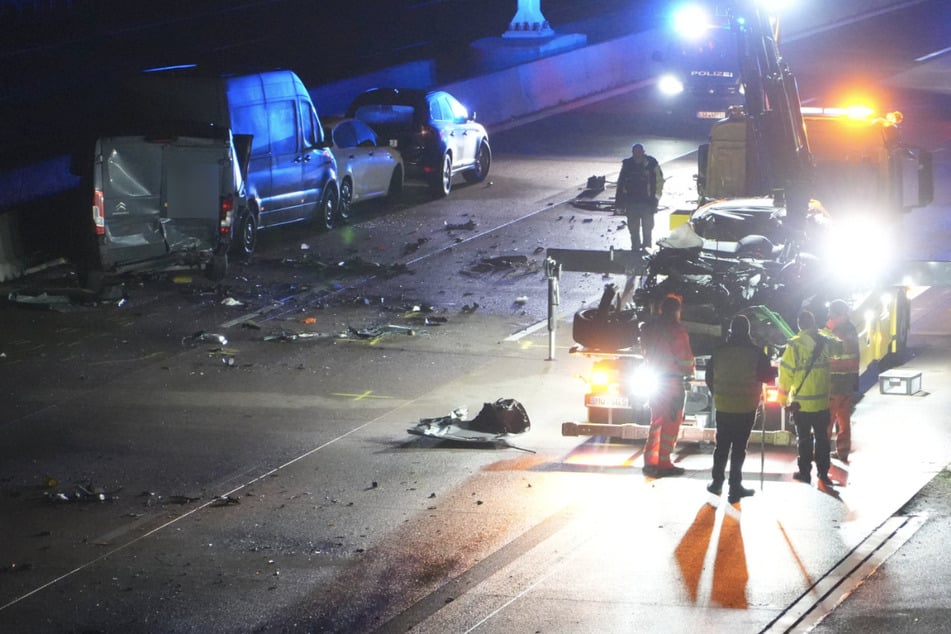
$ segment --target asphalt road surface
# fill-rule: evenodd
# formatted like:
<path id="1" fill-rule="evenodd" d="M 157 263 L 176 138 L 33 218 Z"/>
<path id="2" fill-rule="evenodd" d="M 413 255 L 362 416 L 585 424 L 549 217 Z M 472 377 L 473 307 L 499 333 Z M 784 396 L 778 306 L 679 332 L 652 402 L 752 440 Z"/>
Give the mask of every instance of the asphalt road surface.
<path id="1" fill-rule="evenodd" d="M 570 314 L 598 298 L 606 278 L 575 273 L 562 279 L 555 361 L 549 359 L 544 248 L 627 248 L 628 234 L 617 216 L 571 205 L 590 175 L 614 176 L 633 138 L 644 142 L 670 175 L 668 208 L 690 204 L 695 138 L 666 136 L 642 125 L 643 95 L 632 92 L 493 135 L 495 158 L 488 183 L 458 186 L 446 200 L 430 200 L 423 188 L 411 187 L 397 205 L 367 205 L 352 226 L 323 234 L 293 226 L 265 235 L 259 253 L 218 286 L 186 273 L 128 278 L 109 298 L 89 303 L 65 265 L 5 285 L 3 295 L 47 290 L 46 303 L 3 303 L 0 372 L 4 406 L 0 428 L 0 629 L 7 631 L 472 631 L 624 631 L 681 623 L 686 631 L 716 625 L 750 632 L 777 622 L 853 554 L 947 462 L 948 436 L 939 423 L 944 410 L 948 296 L 932 288 L 913 304 L 916 362 L 927 368 L 928 398 L 866 396 L 855 436 L 862 445 L 836 497 L 789 482 L 795 455 L 790 448 L 770 448 L 748 468 L 751 483 L 764 470 L 758 493 L 734 516 L 705 499 L 711 447 L 682 445 L 678 456 L 690 476 L 678 481 L 645 481 L 638 468 L 638 447 L 560 436 L 561 422 L 584 418 L 582 373 L 589 360 L 568 355 Z M 503 445 L 465 445 L 407 434 L 420 421 L 467 407 L 469 417 L 496 398 L 516 398 L 526 405 L 533 429 Z M 905 222 L 909 228 L 945 215 L 949 204 L 946 123 L 939 118 L 922 127 L 939 160 L 938 204 Z M 889 458 L 889 424 L 900 412 L 913 417 L 927 441 L 912 454 Z M 904 471 L 898 486 L 883 479 L 897 463 Z M 941 252 L 940 236 L 931 235 L 928 248 Z"/>

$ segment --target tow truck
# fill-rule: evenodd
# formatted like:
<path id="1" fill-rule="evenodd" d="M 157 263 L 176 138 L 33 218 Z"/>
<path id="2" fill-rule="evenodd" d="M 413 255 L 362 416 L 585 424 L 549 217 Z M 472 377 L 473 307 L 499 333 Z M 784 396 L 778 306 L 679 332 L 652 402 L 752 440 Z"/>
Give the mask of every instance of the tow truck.
<path id="1" fill-rule="evenodd" d="M 947 283 L 943 268 L 888 260 L 888 247 L 895 234 L 890 226 L 899 214 L 930 203 L 933 196 L 931 156 L 925 150 L 905 145 L 900 137 L 901 114 L 878 116 L 855 110 L 803 109 L 795 78 L 778 50 L 778 22 L 753 0 L 739 0 L 726 7 L 731 32 L 736 36 L 744 101 L 711 127 L 710 142 L 698 148 L 698 208 L 671 215 L 671 238 L 655 253 L 637 260 L 611 250 L 607 258 L 550 248 L 550 300 L 557 303 L 557 278 L 564 269 L 628 275 L 625 291 L 607 290 L 597 311 L 578 311 L 573 322 L 574 353 L 595 357 L 594 370 L 586 377 L 588 422 L 564 422 L 562 435 L 596 435 L 620 438 L 645 438 L 648 432 L 649 388 L 636 347 L 636 323 L 647 320 L 664 295 L 674 293 L 683 299 L 682 321 L 689 331 L 699 374 L 687 382 L 682 440 L 715 440 L 713 401 L 701 386 L 705 356 L 720 339 L 731 316 L 743 312 L 751 318 L 754 339 L 778 358 L 798 311 L 807 306 L 824 322 L 826 302 L 837 297 L 847 299 L 861 336 L 861 371 L 874 371 L 888 355 L 900 356 L 906 344 L 910 320 L 909 280 L 917 275 L 916 284 Z M 792 443 L 784 411 L 775 400 L 775 389 L 766 385 L 754 437 L 772 444 Z M 877 267 L 847 251 L 850 244 L 875 260 Z"/>

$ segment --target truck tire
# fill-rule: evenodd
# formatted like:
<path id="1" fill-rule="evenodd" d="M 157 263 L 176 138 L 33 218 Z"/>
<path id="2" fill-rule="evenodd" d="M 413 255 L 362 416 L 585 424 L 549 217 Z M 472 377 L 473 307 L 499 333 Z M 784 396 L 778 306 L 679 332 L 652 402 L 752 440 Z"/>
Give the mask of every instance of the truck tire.
<path id="1" fill-rule="evenodd" d="M 338 190 L 336 184 L 331 182 L 326 185 L 320 202 L 315 208 L 315 213 L 314 220 L 319 230 L 328 231 L 334 229 L 339 201 Z"/>
<path id="2" fill-rule="evenodd" d="M 351 213 L 353 194 L 353 184 L 349 177 L 345 177 L 340 184 L 340 191 L 339 200 L 337 208 L 337 218 L 344 224 L 348 223 L 351 219 Z"/>
<path id="3" fill-rule="evenodd" d="M 249 209 L 243 211 L 235 228 L 236 229 L 234 239 L 231 245 L 231 251 L 234 255 L 243 260 L 249 259 L 253 253 L 256 246 L 258 231 L 258 218 L 253 210 Z"/>
<path id="4" fill-rule="evenodd" d="M 228 266 L 228 258 L 227 253 L 216 253 L 209 262 L 205 269 L 205 274 L 208 279 L 215 282 L 218 282 L 224 279 L 227 274 Z"/>
<path id="5" fill-rule="evenodd" d="M 588 349 L 604 351 L 616 351 L 632 347 L 636 342 L 638 331 L 637 313 L 632 310 L 616 311 L 600 317 L 598 309 L 584 309 L 574 314 L 572 329 L 573 340 Z"/>
<path id="6" fill-rule="evenodd" d="M 78 274 L 80 286 L 85 290 L 95 295 L 100 294 L 104 288 L 106 275 L 103 270 L 92 267 L 87 268 L 80 268 Z"/>
<path id="7" fill-rule="evenodd" d="M 404 175 L 401 167 L 397 165 L 394 169 L 390 179 L 387 195 L 389 202 L 393 202 L 402 194 L 404 186 Z"/>

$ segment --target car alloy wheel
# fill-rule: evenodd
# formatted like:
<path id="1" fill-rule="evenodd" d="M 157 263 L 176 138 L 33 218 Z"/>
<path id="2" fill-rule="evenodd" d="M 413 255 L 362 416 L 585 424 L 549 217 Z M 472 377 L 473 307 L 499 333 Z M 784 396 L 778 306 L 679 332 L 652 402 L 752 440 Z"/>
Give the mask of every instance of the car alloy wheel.
<path id="1" fill-rule="evenodd" d="M 487 141 L 482 141 L 477 152 L 473 169 L 466 172 L 463 175 L 467 182 L 476 183 L 484 181 L 489 172 L 491 161 L 491 151 Z"/>
<path id="2" fill-rule="evenodd" d="M 432 188 L 437 195 L 441 197 L 448 196 L 451 190 L 452 182 L 452 158 L 447 152 L 443 157 L 440 171 L 433 176 Z"/>
<path id="3" fill-rule="evenodd" d="M 351 211 L 353 195 L 353 186 L 352 182 L 349 178 L 345 178 L 340 186 L 340 198 L 337 211 L 337 217 L 344 223 L 348 222 L 351 218 Z"/>

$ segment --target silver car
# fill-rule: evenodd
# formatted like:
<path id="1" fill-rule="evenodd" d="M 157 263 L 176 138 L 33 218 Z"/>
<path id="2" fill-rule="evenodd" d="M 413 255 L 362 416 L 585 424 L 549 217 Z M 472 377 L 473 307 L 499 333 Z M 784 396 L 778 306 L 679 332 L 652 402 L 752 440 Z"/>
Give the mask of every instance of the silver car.
<path id="1" fill-rule="evenodd" d="M 328 120 L 325 124 L 326 136 L 332 140 L 331 150 L 336 158 L 340 193 L 337 218 L 346 223 L 351 217 L 353 204 L 369 199 L 398 196 L 402 192 L 404 179 L 404 169 L 403 160 L 398 150 L 381 143 L 376 133 L 362 121 L 355 119 L 342 119 L 334 121 Z"/>

